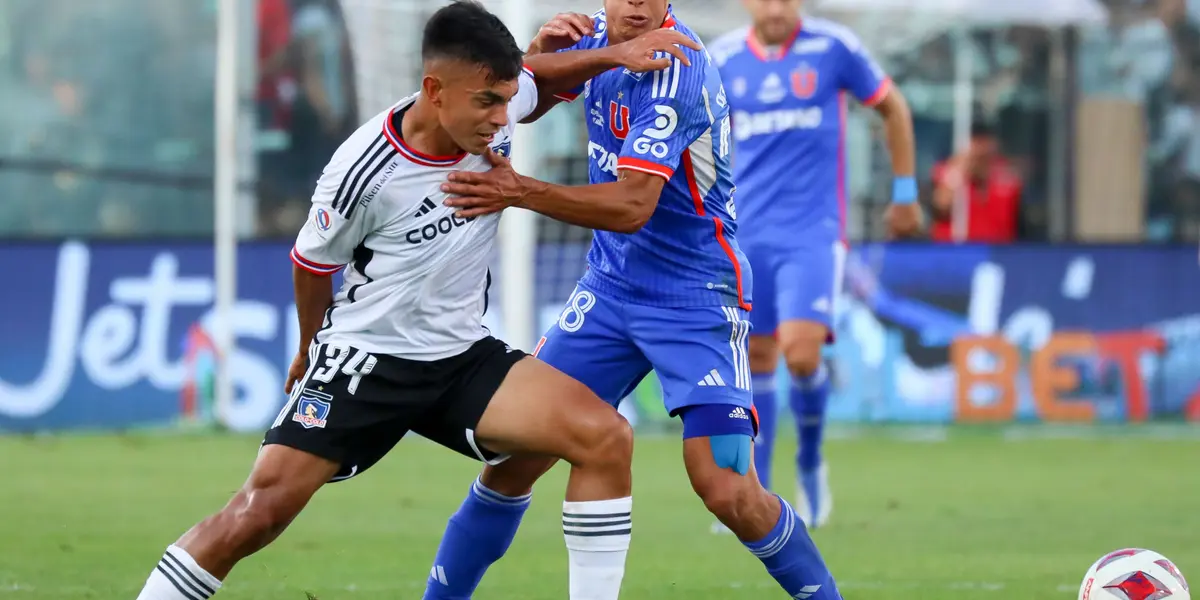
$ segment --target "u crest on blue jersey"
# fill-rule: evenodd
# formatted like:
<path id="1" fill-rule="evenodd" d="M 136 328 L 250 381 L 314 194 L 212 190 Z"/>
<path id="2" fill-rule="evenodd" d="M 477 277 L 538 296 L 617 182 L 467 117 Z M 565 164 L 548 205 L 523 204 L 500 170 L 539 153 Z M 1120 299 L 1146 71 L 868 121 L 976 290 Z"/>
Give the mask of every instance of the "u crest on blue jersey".
<path id="1" fill-rule="evenodd" d="M 327 423 L 327 419 L 331 406 L 332 395 L 305 389 L 301 393 L 297 405 L 296 411 L 292 416 L 292 420 L 301 424 L 305 429 L 318 428 L 324 428 Z"/>
<path id="2" fill-rule="evenodd" d="M 812 98 L 815 93 L 818 86 L 818 72 L 812 68 L 806 63 L 802 63 L 796 70 L 791 73 L 791 84 L 792 90 L 795 96 L 800 99 L 805 100 Z"/>
<path id="3" fill-rule="evenodd" d="M 629 109 L 626 105 L 619 104 L 615 101 L 610 101 L 609 112 L 609 124 L 610 130 L 618 140 L 624 140 L 628 135 L 630 128 L 630 114 Z"/>

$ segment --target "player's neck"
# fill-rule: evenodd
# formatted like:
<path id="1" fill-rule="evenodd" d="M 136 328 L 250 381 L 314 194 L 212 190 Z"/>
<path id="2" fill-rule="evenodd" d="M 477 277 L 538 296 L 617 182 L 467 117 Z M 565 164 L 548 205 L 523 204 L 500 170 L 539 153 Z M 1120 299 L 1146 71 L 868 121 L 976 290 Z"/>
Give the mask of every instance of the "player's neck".
<path id="1" fill-rule="evenodd" d="M 463 151 L 453 140 L 447 132 L 441 127 L 436 110 L 423 96 L 418 96 L 403 118 L 399 128 L 404 142 L 414 150 L 430 156 L 445 157 L 461 155 Z"/>
<path id="2" fill-rule="evenodd" d="M 757 28 L 752 28 L 752 34 L 759 45 L 763 48 L 777 48 L 788 42 L 789 40 L 794 38 L 801 26 L 800 22 L 797 22 L 794 28 L 790 29 L 785 36 L 779 39 L 775 39 L 765 36 L 761 30 Z"/>

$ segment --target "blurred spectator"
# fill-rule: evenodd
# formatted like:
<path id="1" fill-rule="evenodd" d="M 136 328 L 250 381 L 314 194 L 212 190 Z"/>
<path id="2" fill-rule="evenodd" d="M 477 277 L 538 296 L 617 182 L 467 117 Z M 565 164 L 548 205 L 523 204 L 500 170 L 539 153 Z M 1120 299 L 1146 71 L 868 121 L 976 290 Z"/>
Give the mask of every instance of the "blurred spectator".
<path id="1" fill-rule="evenodd" d="M 931 231 L 934 241 L 954 241 L 953 228 L 955 198 L 960 192 L 967 193 L 966 242 L 1006 243 L 1017 240 L 1022 183 L 1007 159 L 1000 154 L 998 141 L 992 128 L 983 124 L 977 124 L 972 127 L 970 144 L 965 151 L 935 165 L 931 177 L 934 187 L 932 203 L 933 223 Z"/>
<path id="2" fill-rule="evenodd" d="M 352 56 L 346 24 L 338 0 L 291 0 L 289 5 L 282 0 L 260 0 L 260 12 L 264 5 L 272 5 L 271 19 L 288 18 L 286 24 L 260 21 L 260 27 L 274 26 L 272 34 L 285 43 L 272 51 L 283 52 L 281 59 L 274 55 L 263 63 L 271 67 L 260 72 L 260 82 L 274 90 L 277 105 L 269 123 L 260 123 L 260 128 L 283 129 L 285 144 L 262 153 L 263 173 L 260 189 L 260 232 L 267 235 L 292 235 L 307 215 L 309 197 L 322 169 L 339 145 L 352 133 L 359 123 Z"/>

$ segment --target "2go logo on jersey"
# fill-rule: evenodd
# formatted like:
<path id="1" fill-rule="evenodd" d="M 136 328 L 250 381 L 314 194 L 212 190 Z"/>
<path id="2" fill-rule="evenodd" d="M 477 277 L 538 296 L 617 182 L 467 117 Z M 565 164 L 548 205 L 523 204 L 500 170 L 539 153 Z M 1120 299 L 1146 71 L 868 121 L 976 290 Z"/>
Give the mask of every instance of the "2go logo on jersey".
<path id="1" fill-rule="evenodd" d="M 651 128 L 646 129 L 634 142 L 633 149 L 640 154 L 650 154 L 659 159 L 665 158 L 669 154 L 670 149 L 666 142 L 678 127 L 679 118 L 677 112 L 669 106 L 655 105 L 654 109 L 658 114 Z"/>

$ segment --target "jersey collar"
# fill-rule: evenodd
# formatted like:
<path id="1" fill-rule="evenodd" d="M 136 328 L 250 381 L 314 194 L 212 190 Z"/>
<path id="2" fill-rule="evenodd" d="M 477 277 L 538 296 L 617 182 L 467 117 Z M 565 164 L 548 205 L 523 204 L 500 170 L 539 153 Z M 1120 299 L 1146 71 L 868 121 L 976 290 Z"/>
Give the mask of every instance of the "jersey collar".
<path id="1" fill-rule="evenodd" d="M 675 18 L 673 14 L 673 6 L 670 4 L 668 4 L 667 13 L 661 28 L 671 28 L 675 26 L 676 22 Z"/>
<path id="2" fill-rule="evenodd" d="M 770 52 L 760 43 L 755 34 L 753 26 L 748 29 L 746 45 L 754 55 L 760 60 L 766 62 L 780 59 L 787 54 L 788 50 L 793 46 L 803 28 L 803 19 L 797 25 L 795 30 L 784 42 L 777 53 Z"/>
<path id="3" fill-rule="evenodd" d="M 411 107 L 411 103 L 407 105 L 393 107 L 384 122 L 383 133 L 397 153 L 416 164 L 428 167 L 450 167 L 455 165 L 468 155 L 465 151 L 457 155 L 445 156 L 434 156 L 426 154 L 412 148 L 404 141 L 400 132 L 395 126 L 396 117 L 398 116 L 402 119 L 406 110 Z"/>

